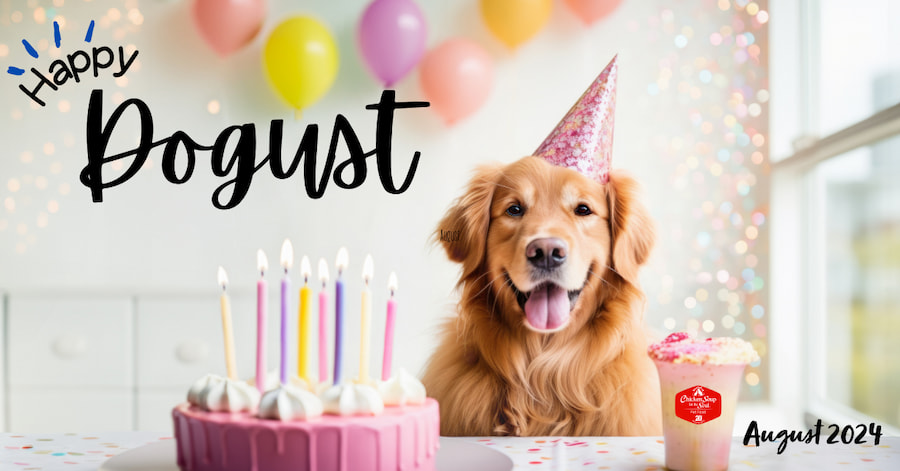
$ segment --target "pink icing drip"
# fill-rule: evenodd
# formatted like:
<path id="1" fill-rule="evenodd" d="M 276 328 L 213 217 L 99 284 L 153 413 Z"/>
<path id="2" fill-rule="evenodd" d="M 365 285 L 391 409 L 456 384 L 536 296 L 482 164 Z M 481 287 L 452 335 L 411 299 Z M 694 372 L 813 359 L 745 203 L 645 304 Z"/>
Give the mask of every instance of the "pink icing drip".
<path id="1" fill-rule="evenodd" d="M 258 435 L 259 431 L 257 429 L 253 429 L 250 433 L 250 439 L 251 461 L 251 471 L 257 471 L 258 455 L 257 442 L 258 444 Z M 223 450 L 223 454 L 226 452 Z"/>
<path id="2" fill-rule="evenodd" d="M 398 445 L 397 448 L 396 462 L 398 471 L 402 471 L 402 438 L 401 427 L 399 423 L 396 426 L 396 440 Z"/>
<path id="3" fill-rule="evenodd" d="M 224 452 L 227 448 L 226 435 L 229 429 L 224 428 L 220 436 L 220 444 L 222 451 L 222 463 L 223 467 L 227 467 L 227 453 Z"/>
<path id="4" fill-rule="evenodd" d="M 343 445 L 347 443 L 346 435 L 347 431 L 346 429 L 342 429 L 340 433 L 341 439 L 338 445 L 338 454 L 340 457 L 340 461 L 339 465 L 341 471 L 347 471 L 347 459 L 348 461 L 347 452 L 347 447 Z"/>
<path id="5" fill-rule="evenodd" d="M 205 423 L 202 428 L 206 451 L 205 456 L 205 463 L 208 464 L 212 462 L 212 448 L 210 438 L 210 434 L 208 429 L 209 425 Z"/>
<path id="6" fill-rule="evenodd" d="M 310 450 L 309 457 L 309 463 L 310 469 L 317 470 L 317 451 L 316 435 L 312 434 L 308 434 L 308 449 Z"/>

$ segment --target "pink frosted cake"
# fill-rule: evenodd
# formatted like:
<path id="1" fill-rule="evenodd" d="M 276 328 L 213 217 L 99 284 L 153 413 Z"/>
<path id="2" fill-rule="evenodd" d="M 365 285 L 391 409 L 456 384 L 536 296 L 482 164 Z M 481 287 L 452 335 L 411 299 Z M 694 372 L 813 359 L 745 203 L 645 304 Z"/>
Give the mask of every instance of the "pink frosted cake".
<path id="1" fill-rule="evenodd" d="M 384 470 L 434 470 L 436 453 L 439 445 L 439 410 L 437 400 L 425 397 L 424 387 L 413 377 L 401 372 L 398 376 L 375 387 L 347 384 L 332 387 L 317 395 L 299 386 L 281 385 L 268 391 L 260 398 L 255 388 L 244 382 L 211 376 L 200 379 L 188 393 L 188 402 L 173 409 L 178 466 L 185 471 L 230 470 L 276 471 L 285 470 L 351 471 Z"/>

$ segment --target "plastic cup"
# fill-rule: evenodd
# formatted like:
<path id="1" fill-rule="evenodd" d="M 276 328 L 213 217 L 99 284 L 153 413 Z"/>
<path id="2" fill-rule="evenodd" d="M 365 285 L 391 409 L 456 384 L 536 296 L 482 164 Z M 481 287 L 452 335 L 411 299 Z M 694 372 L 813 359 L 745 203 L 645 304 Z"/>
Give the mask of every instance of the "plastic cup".
<path id="1" fill-rule="evenodd" d="M 722 471 L 728 468 L 734 421 L 734 413 L 744 369 L 746 364 L 736 364 L 676 363 L 654 359 L 660 379 L 666 468 L 672 471 Z"/>

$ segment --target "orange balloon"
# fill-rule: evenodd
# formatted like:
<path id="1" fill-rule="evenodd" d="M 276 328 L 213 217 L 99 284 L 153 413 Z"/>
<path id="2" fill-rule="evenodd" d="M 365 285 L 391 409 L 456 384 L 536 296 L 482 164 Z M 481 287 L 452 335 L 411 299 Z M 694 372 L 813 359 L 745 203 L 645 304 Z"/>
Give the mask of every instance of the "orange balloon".
<path id="1" fill-rule="evenodd" d="M 622 0 L 564 0 L 569 7 L 585 24 L 590 25 L 599 19 L 608 15 L 614 11 L 622 2 Z"/>
<path id="2" fill-rule="evenodd" d="M 421 87 L 432 108 L 450 125 L 476 111 L 485 101 L 492 87 L 493 77 L 493 63 L 487 52 L 477 44 L 468 40 L 455 38 L 447 40 L 432 50 L 426 53 L 419 65 Z"/>
<path id="3" fill-rule="evenodd" d="M 480 0 L 480 6 L 481 12 L 488 28 L 492 34 L 511 49 L 515 49 L 519 45 L 532 37 L 543 28 L 549 18 L 552 7 L 552 0 Z"/>

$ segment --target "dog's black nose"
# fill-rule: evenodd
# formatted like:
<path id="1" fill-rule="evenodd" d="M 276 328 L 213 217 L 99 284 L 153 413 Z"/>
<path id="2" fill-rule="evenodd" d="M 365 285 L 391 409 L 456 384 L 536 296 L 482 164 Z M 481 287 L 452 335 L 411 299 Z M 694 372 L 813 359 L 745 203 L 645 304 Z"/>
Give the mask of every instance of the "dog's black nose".
<path id="1" fill-rule="evenodd" d="M 558 238 L 542 238 L 531 241 L 526 248 L 526 256 L 530 264 L 536 267 L 544 269 L 553 269 L 558 267 L 565 262 L 568 250 L 566 242 Z"/>

